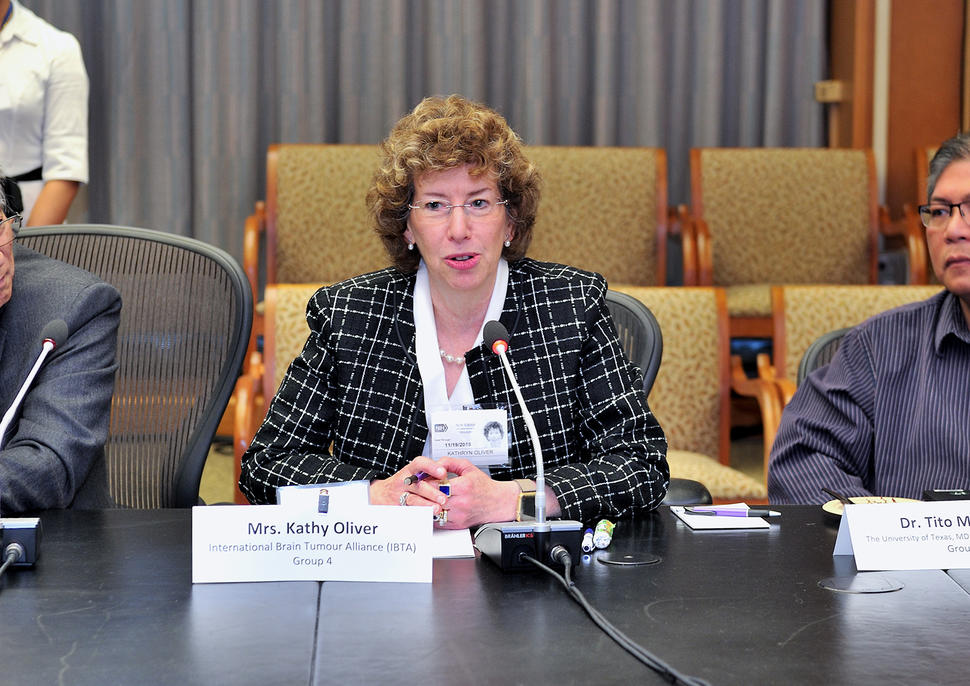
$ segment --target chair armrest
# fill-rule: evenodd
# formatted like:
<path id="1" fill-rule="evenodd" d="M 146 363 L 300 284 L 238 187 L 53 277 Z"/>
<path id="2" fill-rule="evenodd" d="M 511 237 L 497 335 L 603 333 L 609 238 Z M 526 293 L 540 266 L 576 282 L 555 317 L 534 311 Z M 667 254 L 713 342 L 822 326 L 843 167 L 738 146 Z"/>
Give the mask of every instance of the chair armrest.
<path id="1" fill-rule="evenodd" d="M 773 370 L 768 362 L 768 356 L 764 354 L 758 355 L 759 377 L 753 378 L 747 376 L 743 368 L 740 356 L 736 355 L 731 355 L 731 389 L 736 393 L 742 396 L 755 398 L 758 403 L 761 416 L 763 431 L 763 455 L 765 472 L 767 476 L 767 467 L 769 455 L 780 420 L 783 407 L 779 388 L 773 378 Z"/>
<path id="2" fill-rule="evenodd" d="M 670 211 L 670 221 L 671 233 L 680 235 L 683 264 L 683 286 L 697 286 L 697 261 L 696 238 L 691 217 L 685 205 L 681 204 L 677 208 Z"/>
<path id="3" fill-rule="evenodd" d="M 667 215 L 667 220 L 668 234 L 670 235 L 679 237 L 682 232 L 681 223 L 681 209 L 686 207 L 683 205 L 679 205 L 675 208 L 668 208 Z"/>
<path id="4" fill-rule="evenodd" d="M 779 390 L 779 394 L 782 410 L 790 402 L 796 389 L 796 385 L 795 382 L 787 378 L 782 377 L 776 379 L 775 384 Z"/>
<path id="5" fill-rule="evenodd" d="M 682 478 L 671 478 L 668 487 L 667 493 L 662 502 L 663 505 L 709 505 L 713 503 L 713 498 L 708 488 L 698 481 Z"/>
<path id="6" fill-rule="evenodd" d="M 257 305 L 259 301 L 259 247 L 262 235 L 265 231 L 265 203 L 257 200 L 253 213 L 245 220 L 243 242 L 243 269 L 250 286 L 254 305 L 252 326 L 241 373 L 232 394 L 234 404 L 233 431 L 236 483 L 238 484 L 241 457 L 247 448 L 257 427 L 250 427 L 254 422 L 253 417 L 258 414 L 258 407 L 253 404 L 260 396 L 260 387 L 262 372 L 262 362 L 257 343 L 263 333 L 264 320 L 261 307 Z M 242 503 L 246 502 L 237 485 L 235 493 L 235 502 Z"/>
<path id="7" fill-rule="evenodd" d="M 880 207 L 879 218 L 879 229 L 881 234 L 887 238 L 887 246 L 893 249 L 905 251 L 908 265 L 907 280 L 908 284 L 926 284 L 928 274 L 927 267 L 928 261 L 924 233 L 918 214 L 913 206 L 908 203 L 903 206 L 904 217 L 897 221 L 891 221 L 888 213 L 884 207 Z"/>
<path id="8" fill-rule="evenodd" d="M 264 201 L 256 201 L 254 213 L 247 217 L 244 228 L 243 245 L 243 268 L 249 282 L 254 304 L 259 303 L 259 286 L 260 258 L 259 245 L 266 228 L 265 205 Z M 244 373 L 248 373 L 248 361 L 257 348 L 257 341 L 263 333 L 263 318 L 261 308 L 254 308 L 253 324 L 244 365 Z"/>
<path id="9" fill-rule="evenodd" d="M 766 458 L 773 444 L 783 410 L 791 400 L 797 385 L 790 379 L 777 376 L 775 368 L 767 354 L 761 353 L 756 358 L 758 377 L 766 383 L 774 385 L 779 402 L 776 421 L 771 426 L 766 427 L 764 432 L 766 451 Z"/>
<path id="10" fill-rule="evenodd" d="M 243 247 L 243 267 L 252 290 L 254 303 L 258 300 L 259 260 L 259 245 L 261 236 L 265 231 L 265 203 L 257 200 L 253 213 L 247 217 L 244 228 Z"/>
<path id="11" fill-rule="evenodd" d="M 234 501 L 239 504 L 247 504 L 246 499 L 238 488 L 238 483 L 241 472 L 241 460 L 244 453 L 249 447 L 262 419 L 262 408 L 264 404 L 262 396 L 262 382 L 261 375 L 255 375 L 251 373 L 239 377 L 233 392 L 236 399 L 233 432 L 234 471 L 236 486 Z M 253 369 L 260 369 L 262 365 L 256 362 Z"/>
<path id="12" fill-rule="evenodd" d="M 712 244 L 708 225 L 704 219 L 697 217 L 692 217 L 691 224 L 694 234 L 695 247 L 697 259 L 697 286 L 713 286 L 713 267 Z"/>
<path id="13" fill-rule="evenodd" d="M 903 207 L 904 216 L 901 221 L 897 224 L 898 230 L 902 231 L 908 260 L 908 284 L 929 284 L 929 262 L 924 230 L 916 208 L 907 202 Z"/>

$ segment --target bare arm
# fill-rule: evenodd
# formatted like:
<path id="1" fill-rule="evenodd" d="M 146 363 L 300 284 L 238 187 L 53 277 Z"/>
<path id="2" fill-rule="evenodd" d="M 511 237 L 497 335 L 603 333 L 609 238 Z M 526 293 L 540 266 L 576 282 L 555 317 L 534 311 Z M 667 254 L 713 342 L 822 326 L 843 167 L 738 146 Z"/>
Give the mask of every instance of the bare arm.
<path id="1" fill-rule="evenodd" d="M 55 225 L 63 223 L 79 188 L 79 182 L 53 179 L 45 183 L 32 209 L 27 222 L 27 226 L 38 226 Z"/>

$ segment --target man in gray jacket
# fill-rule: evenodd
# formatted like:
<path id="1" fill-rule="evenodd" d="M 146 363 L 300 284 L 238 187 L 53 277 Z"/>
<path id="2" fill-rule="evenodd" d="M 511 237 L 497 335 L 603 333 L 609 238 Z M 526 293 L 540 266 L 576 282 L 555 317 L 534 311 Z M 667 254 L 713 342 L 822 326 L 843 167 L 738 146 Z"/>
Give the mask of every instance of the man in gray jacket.
<path id="1" fill-rule="evenodd" d="M 94 508 L 110 506 L 104 455 L 116 366 L 115 356 L 121 301 L 117 291 L 91 274 L 13 243 L 22 223 L 19 213 L 7 215 L 7 205 L 0 195 L 0 338 L 0 413 L 7 414 L 42 350 L 42 332 L 50 321 L 64 320 L 69 334 L 47 356 L 0 438 L 0 515 L 67 507 Z"/>

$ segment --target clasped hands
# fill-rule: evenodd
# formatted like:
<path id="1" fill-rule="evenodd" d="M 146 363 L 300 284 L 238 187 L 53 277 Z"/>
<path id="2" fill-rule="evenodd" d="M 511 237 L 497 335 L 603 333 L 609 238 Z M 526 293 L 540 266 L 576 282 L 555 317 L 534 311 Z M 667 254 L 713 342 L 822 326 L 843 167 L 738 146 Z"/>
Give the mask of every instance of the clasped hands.
<path id="1" fill-rule="evenodd" d="M 430 506 L 443 528 L 468 528 L 482 523 L 514 520 L 520 489 L 514 481 L 495 481 L 467 459 L 444 457 L 437 461 L 421 455 L 389 478 L 371 482 L 369 492 L 371 504 L 387 505 Z M 408 484 L 406 478 L 421 473 L 428 475 L 424 479 Z M 447 479 L 451 495 L 446 495 L 439 490 L 439 485 Z M 454 476 L 447 478 L 450 472 Z"/>

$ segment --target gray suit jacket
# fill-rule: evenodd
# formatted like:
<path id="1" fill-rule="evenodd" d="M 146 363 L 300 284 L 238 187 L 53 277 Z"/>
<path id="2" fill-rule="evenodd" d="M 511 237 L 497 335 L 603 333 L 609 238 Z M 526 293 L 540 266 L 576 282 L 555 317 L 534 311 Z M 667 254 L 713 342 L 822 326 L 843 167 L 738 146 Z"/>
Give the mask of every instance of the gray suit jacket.
<path id="1" fill-rule="evenodd" d="M 48 355 L 8 430 L 0 454 L 0 513 L 7 515 L 28 511 L 67 507 L 92 508 L 110 506 L 103 449 L 107 434 L 116 365 L 115 356 L 121 301 L 116 289 L 83 271 L 15 244 L 13 253 L 15 270 L 11 299 L 0 310 L 0 416 L 8 410 L 42 349 L 41 332 L 51 320 L 62 319 L 68 324 L 69 338 Z"/>

